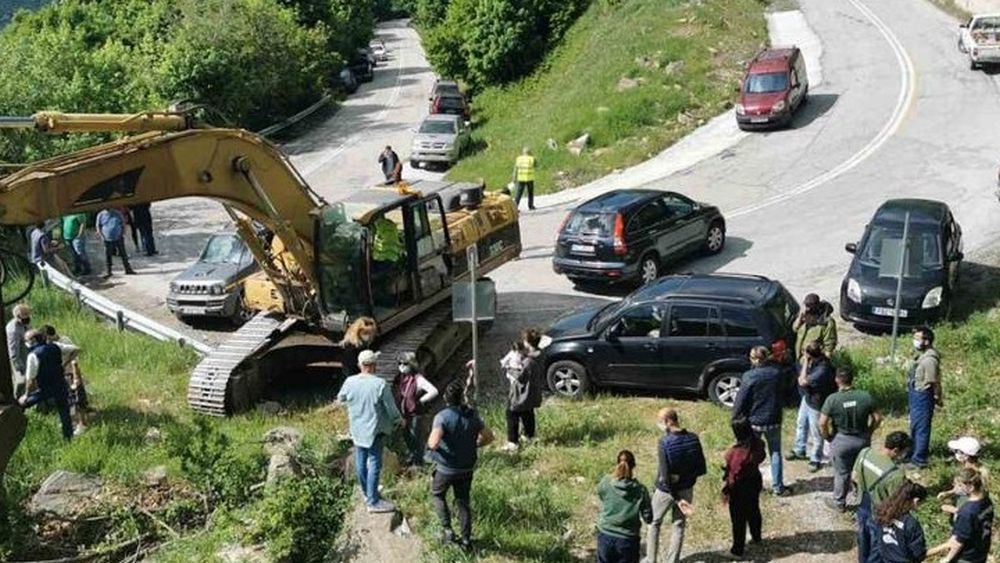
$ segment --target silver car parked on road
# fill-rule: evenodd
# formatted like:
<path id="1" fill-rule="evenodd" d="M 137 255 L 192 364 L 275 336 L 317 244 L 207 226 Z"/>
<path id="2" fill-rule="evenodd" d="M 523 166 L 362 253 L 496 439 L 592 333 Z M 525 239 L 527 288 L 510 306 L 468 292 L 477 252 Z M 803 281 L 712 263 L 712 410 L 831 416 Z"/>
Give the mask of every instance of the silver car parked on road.
<path id="1" fill-rule="evenodd" d="M 214 235 L 209 239 L 197 261 L 172 280 L 166 302 L 170 311 L 183 321 L 198 317 L 212 317 L 227 318 L 240 325 L 254 315 L 244 304 L 241 281 L 260 269 L 248 247 L 234 230 L 227 230 Z"/>
<path id="2" fill-rule="evenodd" d="M 422 123 L 412 141 L 410 157 L 411 165 L 415 168 L 431 163 L 450 165 L 458 160 L 469 139 L 469 130 L 461 116 L 445 114 L 434 114 L 428 116 Z"/>

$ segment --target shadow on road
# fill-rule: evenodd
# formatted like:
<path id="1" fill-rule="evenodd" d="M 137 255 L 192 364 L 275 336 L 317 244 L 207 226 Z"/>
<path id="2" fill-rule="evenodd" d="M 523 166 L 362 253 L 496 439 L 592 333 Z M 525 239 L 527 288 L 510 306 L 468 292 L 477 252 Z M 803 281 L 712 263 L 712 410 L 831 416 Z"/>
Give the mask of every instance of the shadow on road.
<path id="1" fill-rule="evenodd" d="M 837 94 L 810 94 L 807 98 L 807 102 L 801 106 L 792 123 L 791 128 L 796 129 L 807 127 L 820 117 L 830 111 L 839 97 Z"/>
<path id="2" fill-rule="evenodd" d="M 814 554 L 837 554 L 850 551 L 854 548 L 856 541 L 856 533 L 852 530 L 839 530 L 837 531 L 826 531 L 804 532 L 777 538 L 767 538 L 758 546 L 749 546 L 746 555 L 738 560 L 744 561 L 762 562 L 809 553 Z M 693 563 L 716 563 L 733 560 L 728 554 L 727 550 L 696 553 L 684 557 L 683 561 Z"/>

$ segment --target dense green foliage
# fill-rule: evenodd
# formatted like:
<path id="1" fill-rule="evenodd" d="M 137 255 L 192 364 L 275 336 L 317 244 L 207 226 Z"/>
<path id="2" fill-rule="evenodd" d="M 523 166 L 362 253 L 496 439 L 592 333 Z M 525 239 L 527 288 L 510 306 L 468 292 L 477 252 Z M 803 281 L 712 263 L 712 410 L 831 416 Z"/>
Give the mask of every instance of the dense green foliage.
<path id="1" fill-rule="evenodd" d="M 129 112 L 163 108 L 177 100 L 193 100 L 210 105 L 233 122 L 254 130 L 294 113 L 320 97 L 347 57 L 370 38 L 373 29 L 375 0 L 65 0 L 31 12 L 21 12 L 0 35 L 0 114 L 28 115 L 43 109 L 76 112 Z M 29 161 L 95 143 L 101 136 L 75 136 L 53 139 L 30 133 L 5 133 L 0 136 L 0 161 Z"/>
<path id="2" fill-rule="evenodd" d="M 543 59 L 545 55 L 562 37 L 576 18 L 588 7 L 592 0 L 416 0 L 414 8 L 415 15 L 424 29 L 425 48 L 432 63 L 442 75 L 459 78 L 475 89 L 509 82 L 529 74 Z"/>
<path id="3" fill-rule="evenodd" d="M 311 476 L 300 480 L 283 480 L 267 488 L 263 498 L 257 507 L 253 537 L 267 545 L 269 553 L 275 561 L 289 561 L 305 563 L 323 562 L 334 546 L 334 542 L 344 526 L 344 517 L 350 503 L 352 489 L 348 485 L 326 477 Z"/>

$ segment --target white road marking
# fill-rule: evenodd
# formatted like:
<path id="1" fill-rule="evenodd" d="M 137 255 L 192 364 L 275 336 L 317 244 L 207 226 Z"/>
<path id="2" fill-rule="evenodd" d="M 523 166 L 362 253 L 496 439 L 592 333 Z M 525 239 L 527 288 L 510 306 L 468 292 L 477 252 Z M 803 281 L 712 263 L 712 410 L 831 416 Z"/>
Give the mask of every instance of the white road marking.
<path id="1" fill-rule="evenodd" d="M 866 18 L 874 25 L 890 45 L 900 67 L 901 79 L 900 88 L 895 108 L 888 121 L 881 130 L 870 142 L 848 159 L 836 167 L 792 189 L 758 203 L 740 208 L 726 214 L 727 219 L 749 214 L 782 202 L 817 188 L 829 182 L 856 167 L 867 159 L 879 149 L 898 131 L 913 101 L 915 92 L 915 77 L 916 73 L 913 63 L 905 49 L 889 27 L 865 5 L 858 0 L 848 0 Z"/>

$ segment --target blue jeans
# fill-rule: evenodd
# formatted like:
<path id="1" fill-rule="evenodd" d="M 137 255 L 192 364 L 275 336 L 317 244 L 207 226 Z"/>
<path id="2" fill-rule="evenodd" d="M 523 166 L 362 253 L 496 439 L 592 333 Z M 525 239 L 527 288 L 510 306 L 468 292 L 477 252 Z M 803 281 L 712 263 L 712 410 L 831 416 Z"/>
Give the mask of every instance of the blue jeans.
<path id="1" fill-rule="evenodd" d="M 913 442 L 911 462 L 917 465 L 924 465 L 928 463 L 929 450 L 932 420 L 935 405 L 932 390 L 919 391 L 915 390 L 911 383 L 908 387 L 909 406 L 910 432 Z"/>
<path id="2" fill-rule="evenodd" d="M 783 483 L 783 469 L 781 451 L 781 425 L 767 429 L 764 433 L 754 431 L 766 442 L 770 459 L 770 466 L 772 481 L 772 490 L 777 493 L 782 491 L 786 488 Z"/>
<path id="3" fill-rule="evenodd" d="M 54 401 L 60 420 L 63 437 L 68 440 L 72 439 L 74 430 L 68 400 L 68 391 L 65 389 L 37 389 L 28 394 L 22 408 L 26 409 L 36 405 L 49 399 Z"/>
<path id="4" fill-rule="evenodd" d="M 86 250 L 86 242 L 81 236 L 71 240 L 68 246 L 73 258 L 74 262 L 73 268 L 75 273 L 88 276 L 91 272 L 91 267 Z"/>
<path id="5" fill-rule="evenodd" d="M 824 442 L 820 432 L 818 423 L 820 412 L 808 406 L 806 399 L 802 398 L 800 404 L 796 426 L 795 442 L 793 452 L 799 455 L 806 455 L 808 439 L 812 441 L 814 447 L 808 452 L 810 462 L 818 464 L 822 461 Z"/>
<path id="6" fill-rule="evenodd" d="M 598 531 L 597 560 L 598 563 L 638 563 L 640 554 L 640 541 L 639 537 L 624 538 L 608 534 Z"/>
<path id="7" fill-rule="evenodd" d="M 378 489 L 380 475 L 382 464 L 383 436 L 378 436 L 370 447 L 364 448 L 355 444 L 355 461 L 358 480 L 368 506 L 376 505 L 380 500 Z"/>

